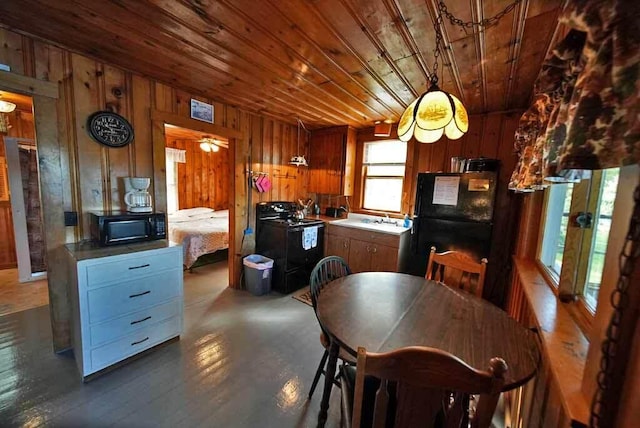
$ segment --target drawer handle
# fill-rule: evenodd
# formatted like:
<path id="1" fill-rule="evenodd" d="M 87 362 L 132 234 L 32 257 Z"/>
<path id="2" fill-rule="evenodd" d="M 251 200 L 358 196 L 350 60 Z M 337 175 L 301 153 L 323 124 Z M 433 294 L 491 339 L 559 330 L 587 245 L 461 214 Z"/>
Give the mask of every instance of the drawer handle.
<path id="1" fill-rule="evenodd" d="M 141 293 L 130 295 L 129 298 L 133 298 L 142 296 L 148 294 L 150 294 L 151 291 L 149 290 L 146 291 Z"/>
<path id="2" fill-rule="evenodd" d="M 146 321 L 152 318 L 150 317 L 152 316 L 148 316 L 144 318 L 139 320 L 133 321 L 130 323 L 132 325 Z"/>
<path id="3" fill-rule="evenodd" d="M 377 252 L 377 247 L 373 247 L 372 252 L 375 253 Z"/>
<path id="4" fill-rule="evenodd" d="M 148 264 L 145 264 L 138 266 L 129 267 L 128 269 L 131 270 L 143 268 L 149 267 L 151 265 L 147 263 Z"/>
<path id="5" fill-rule="evenodd" d="M 131 343 L 131 346 L 135 346 L 136 345 L 144 342 L 150 339 L 148 338 L 150 337 L 145 337 L 144 339 Z"/>

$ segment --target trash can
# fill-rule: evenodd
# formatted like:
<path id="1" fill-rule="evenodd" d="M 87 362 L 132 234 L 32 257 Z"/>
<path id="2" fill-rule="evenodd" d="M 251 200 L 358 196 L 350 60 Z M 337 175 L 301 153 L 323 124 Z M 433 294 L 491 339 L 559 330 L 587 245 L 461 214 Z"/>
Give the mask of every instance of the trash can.
<path id="1" fill-rule="evenodd" d="M 271 289 L 271 285 L 273 265 L 274 261 L 271 259 L 261 255 L 255 254 L 247 255 L 243 260 L 245 283 L 247 290 L 254 295 L 258 296 L 270 293 Z"/>

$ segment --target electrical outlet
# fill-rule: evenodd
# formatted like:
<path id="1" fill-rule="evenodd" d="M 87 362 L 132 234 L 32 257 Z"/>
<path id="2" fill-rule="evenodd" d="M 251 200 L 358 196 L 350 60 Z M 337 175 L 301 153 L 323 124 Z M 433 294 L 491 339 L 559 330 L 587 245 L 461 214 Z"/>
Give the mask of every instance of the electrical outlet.
<path id="1" fill-rule="evenodd" d="M 71 212 L 64 212 L 64 220 L 65 226 L 77 226 L 78 222 L 78 217 L 77 212 L 73 211 L 69 211 Z"/>

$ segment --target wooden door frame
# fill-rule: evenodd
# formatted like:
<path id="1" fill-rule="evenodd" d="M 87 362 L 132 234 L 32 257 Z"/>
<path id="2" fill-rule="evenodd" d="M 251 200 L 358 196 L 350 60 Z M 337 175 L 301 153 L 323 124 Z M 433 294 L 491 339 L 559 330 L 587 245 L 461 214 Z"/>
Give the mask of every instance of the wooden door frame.
<path id="1" fill-rule="evenodd" d="M 237 249 L 236 222 L 235 210 L 236 206 L 236 177 L 235 173 L 236 155 L 236 146 L 244 137 L 243 133 L 237 130 L 188 118 L 172 113 L 152 109 L 151 114 L 153 150 L 153 161 L 154 181 L 153 185 L 154 199 L 154 205 L 159 211 L 166 212 L 167 203 L 166 198 L 166 164 L 165 149 L 166 145 L 165 126 L 167 124 L 222 137 L 229 141 L 229 160 L 227 168 L 227 173 L 230 178 L 229 183 L 229 198 L 228 202 L 229 210 L 229 249 L 228 253 L 229 279 L 229 286 L 233 288 L 239 288 L 240 284 L 236 283 L 239 277 L 234 273 L 240 269 L 239 260 L 236 256 Z"/>
<path id="2" fill-rule="evenodd" d="M 9 181 L 9 187 L 12 198 L 11 207 L 13 222 L 15 246 L 17 258 L 19 282 L 28 282 L 38 280 L 46 279 L 46 271 L 33 273 L 31 269 L 30 249 L 29 245 L 26 216 L 26 208 L 20 201 L 24 200 L 22 185 L 21 172 L 18 148 L 18 143 L 26 141 L 36 143 L 35 139 L 22 138 L 16 137 L 4 137 L 7 165 L 12 164 L 15 166 L 8 168 Z M 38 182 L 39 180 L 39 172 L 38 170 Z M 21 209 L 17 205 L 22 205 Z M 13 202 L 14 198 L 17 202 Z"/>
<path id="3" fill-rule="evenodd" d="M 48 269 L 47 273 L 50 313 L 52 329 L 53 345 L 55 351 L 62 351 L 70 346 L 70 309 L 67 291 L 67 279 L 65 252 L 63 247 L 66 242 L 66 233 L 64 222 L 63 184 L 61 143 L 59 139 L 57 106 L 59 95 L 58 83 L 49 82 L 9 72 L 0 71 L 0 89 L 32 97 L 37 149 L 43 220 L 44 224 Z"/>

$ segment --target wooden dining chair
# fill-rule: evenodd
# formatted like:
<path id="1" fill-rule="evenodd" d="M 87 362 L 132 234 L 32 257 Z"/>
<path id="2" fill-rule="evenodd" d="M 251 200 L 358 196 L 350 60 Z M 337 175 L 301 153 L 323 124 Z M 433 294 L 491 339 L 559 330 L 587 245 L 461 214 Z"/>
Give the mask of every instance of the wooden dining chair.
<path id="1" fill-rule="evenodd" d="M 352 273 L 348 265 L 341 257 L 335 256 L 328 256 L 319 261 L 314 268 L 310 277 L 310 288 L 312 304 L 315 312 L 317 312 L 317 300 L 326 284 L 334 280 L 351 274 Z M 321 332 L 320 341 L 325 349 L 323 355 L 316 371 L 308 397 L 311 399 L 321 375 L 325 375 L 325 369 L 329 353 L 330 340 L 328 335 L 320 324 Z M 339 358 L 348 363 L 355 364 L 355 358 L 340 349 Z M 340 386 L 339 382 L 334 379 L 334 384 Z"/>
<path id="2" fill-rule="evenodd" d="M 431 247 L 430 255 L 428 260 L 425 278 L 427 279 L 439 281 L 453 288 L 460 288 L 466 291 L 474 294 L 478 297 L 482 297 L 485 278 L 486 266 L 488 262 L 484 257 L 479 263 L 465 253 L 454 251 L 449 251 L 441 253 L 436 253 L 436 247 Z"/>
<path id="3" fill-rule="evenodd" d="M 488 371 L 477 371 L 453 355 L 437 349 L 424 347 L 409 347 L 386 353 L 368 353 L 365 348 L 359 347 L 356 367 L 341 367 L 343 425 L 354 428 L 371 427 L 375 428 L 450 427 L 466 426 L 463 422 L 470 419 L 472 428 L 489 428 L 496 408 L 507 368 L 505 361 L 499 358 L 492 358 L 488 363 Z M 478 394 L 479 398 L 475 402 L 475 410 L 469 411 L 468 406 L 470 394 Z"/>

